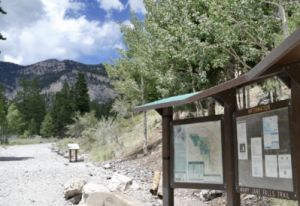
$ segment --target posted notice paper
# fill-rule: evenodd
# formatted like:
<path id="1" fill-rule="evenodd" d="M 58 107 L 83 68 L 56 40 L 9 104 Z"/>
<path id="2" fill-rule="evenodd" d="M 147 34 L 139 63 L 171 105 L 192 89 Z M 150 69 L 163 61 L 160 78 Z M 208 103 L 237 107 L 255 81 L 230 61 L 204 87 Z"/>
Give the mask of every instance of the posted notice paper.
<path id="1" fill-rule="evenodd" d="M 237 122 L 237 131 L 238 151 L 238 159 L 241 160 L 246 160 L 248 159 L 247 142 L 247 134 L 246 125 L 246 121 L 239 121 L 241 122 Z"/>
<path id="2" fill-rule="evenodd" d="M 187 180 L 187 159 L 186 155 L 187 151 L 186 152 L 186 147 L 185 126 L 183 125 L 181 126 L 174 126 L 174 168 L 174 181 L 177 182 L 186 182 Z"/>
<path id="3" fill-rule="evenodd" d="M 263 118 L 263 125 L 264 143 L 264 149 L 279 149 L 279 142 L 278 123 L 278 116 L 270 116 L 272 117 L 267 117 Z"/>
<path id="4" fill-rule="evenodd" d="M 265 155 L 265 167 L 266 177 L 271 177 L 278 178 L 277 160 L 277 155 Z"/>
<path id="5" fill-rule="evenodd" d="M 263 177 L 263 171 L 262 154 L 262 146 L 261 137 L 254 137 L 256 138 L 251 138 L 251 149 L 252 167 L 252 176 L 255 177 Z"/>
<path id="6" fill-rule="evenodd" d="M 282 178 L 292 178 L 292 171 L 291 160 L 291 156 L 290 154 L 288 155 L 278 155 L 278 159 L 279 173 L 279 177 Z"/>

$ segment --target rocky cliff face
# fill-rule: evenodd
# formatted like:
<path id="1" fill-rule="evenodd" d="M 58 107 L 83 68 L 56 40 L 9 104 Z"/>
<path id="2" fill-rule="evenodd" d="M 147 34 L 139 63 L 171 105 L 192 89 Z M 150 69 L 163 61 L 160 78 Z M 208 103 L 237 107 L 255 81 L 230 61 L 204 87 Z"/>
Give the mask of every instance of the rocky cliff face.
<path id="1" fill-rule="evenodd" d="M 105 69 L 102 64 L 92 65 L 83 64 L 75 61 L 67 60 L 59 61 L 55 59 L 51 59 L 44 61 L 40 62 L 27 66 L 23 66 L 11 63 L 5 62 L 0 62 L 0 83 L 4 85 L 6 89 L 9 98 L 13 98 L 16 92 L 19 88 L 18 82 L 25 76 L 30 80 L 37 76 L 39 82 L 42 93 L 48 102 L 56 92 L 60 91 L 65 81 L 66 81 L 71 85 L 75 84 L 76 80 L 77 73 L 81 72 L 86 74 L 88 87 L 91 100 L 95 100 L 101 103 L 105 102 L 106 100 L 115 98 L 118 94 L 110 84 L 111 81 L 108 77 Z"/>

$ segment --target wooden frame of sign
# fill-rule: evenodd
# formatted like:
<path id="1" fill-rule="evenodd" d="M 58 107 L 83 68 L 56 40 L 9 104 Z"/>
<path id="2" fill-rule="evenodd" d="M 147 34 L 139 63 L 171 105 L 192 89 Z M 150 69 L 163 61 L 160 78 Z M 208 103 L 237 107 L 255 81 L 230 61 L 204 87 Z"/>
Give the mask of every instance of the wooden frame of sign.
<path id="1" fill-rule="evenodd" d="M 224 145 L 225 147 L 224 134 L 224 120 L 223 115 L 216 115 L 212 116 L 209 116 L 205 117 L 195 118 L 180 120 L 175 120 L 171 122 L 171 128 L 170 133 L 171 138 L 170 157 L 170 177 L 171 187 L 174 188 L 185 188 L 204 189 L 208 189 L 223 190 L 227 187 L 225 187 L 226 183 L 225 172 L 225 152 Z M 175 152 L 174 145 L 175 147 L 174 140 L 174 126 L 185 125 L 189 125 L 199 123 L 209 123 L 218 122 L 216 121 L 220 121 L 220 135 L 221 143 L 220 147 L 222 151 L 221 153 L 222 171 L 222 183 L 216 184 L 212 183 L 198 182 L 177 182 L 174 180 L 175 176 L 174 174 L 175 172 Z"/>
<path id="2" fill-rule="evenodd" d="M 294 136 L 292 130 L 292 115 L 291 100 L 286 100 L 262 106 L 239 111 L 233 113 L 234 142 L 235 174 L 236 192 L 283 199 L 292 200 L 297 200 L 296 187 L 296 181 L 297 177 L 295 167 Z M 264 131 L 263 118 L 271 115 L 277 119 L 277 128 L 278 132 L 275 138 L 278 137 L 278 144 L 275 144 L 275 149 L 266 146 L 266 140 L 264 136 Z M 262 171 L 261 176 L 253 176 L 253 169 L 254 165 L 251 158 L 253 150 L 251 143 L 249 144 L 252 138 L 260 138 L 261 144 L 261 159 Z M 246 137 L 247 141 L 246 146 L 248 151 L 246 151 L 247 157 L 239 159 L 240 146 L 238 137 L 237 124 L 241 119 L 240 123 L 244 123 L 246 127 Z M 289 179 L 280 176 L 279 156 L 287 153 L 291 158 L 290 169 L 293 176 Z M 267 166 L 266 156 L 273 156 L 277 161 L 270 166 L 272 167 Z M 267 167 L 272 168 L 274 177 L 267 174 Z M 276 113 L 281 114 L 281 116 L 274 116 Z M 286 184 L 289 189 L 284 189 Z M 251 122 L 251 118 L 256 121 Z M 283 111 L 286 115 L 282 115 Z M 251 166 L 252 170 L 248 167 Z"/>

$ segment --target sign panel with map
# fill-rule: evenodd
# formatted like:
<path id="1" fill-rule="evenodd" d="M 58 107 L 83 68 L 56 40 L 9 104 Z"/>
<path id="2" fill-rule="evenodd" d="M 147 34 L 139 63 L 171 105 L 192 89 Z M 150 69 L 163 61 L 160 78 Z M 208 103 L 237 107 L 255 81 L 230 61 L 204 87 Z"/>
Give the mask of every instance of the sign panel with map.
<path id="1" fill-rule="evenodd" d="M 174 177 L 173 181 L 177 183 L 193 183 L 216 184 L 223 184 L 223 159 L 221 119 L 216 121 L 200 122 L 185 124 L 181 124 L 175 125 L 177 121 L 172 121 L 175 122 L 172 133 L 173 135 L 173 164 L 174 170 L 173 177 Z"/>

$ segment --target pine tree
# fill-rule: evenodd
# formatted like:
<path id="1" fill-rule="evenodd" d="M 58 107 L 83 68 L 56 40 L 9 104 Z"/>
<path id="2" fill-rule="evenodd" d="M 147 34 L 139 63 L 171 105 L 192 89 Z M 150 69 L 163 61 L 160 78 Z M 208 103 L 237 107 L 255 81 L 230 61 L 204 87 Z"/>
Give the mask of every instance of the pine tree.
<path id="1" fill-rule="evenodd" d="M 25 124 L 22 128 L 22 132 L 23 131 L 28 128 L 28 125 L 30 121 L 34 118 L 37 124 L 37 133 L 39 133 L 41 122 L 43 121 L 44 117 L 46 114 L 46 103 L 43 97 L 40 93 L 39 83 L 38 82 L 37 78 L 34 78 L 31 83 L 28 81 L 26 77 L 24 77 L 19 83 L 19 84 L 22 88 L 22 90 L 18 91 L 15 99 L 16 105 L 19 111 L 23 114 L 25 122 Z"/>
<path id="2" fill-rule="evenodd" d="M 83 114 L 90 111 L 90 98 L 88 92 L 87 84 L 86 81 L 85 76 L 84 74 L 79 72 L 77 78 L 77 80 L 75 84 L 75 99 L 76 111 L 80 111 L 82 115 Z"/>
<path id="3" fill-rule="evenodd" d="M 6 139 L 7 131 L 7 120 L 5 112 L 5 107 L 2 101 L 0 101 L 0 131 L 1 139 L 1 143 L 7 143 L 7 137 Z"/>
<path id="4" fill-rule="evenodd" d="M 7 112 L 7 108 L 8 100 L 6 96 L 6 91 L 4 86 L 2 85 L 4 84 L 0 84 L 0 101 L 2 101 L 5 109 L 6 114 Z"/>
<path id="5" fill-rule="evenodd" d="M 48 114 L 45 116 L 44 122 L 43 120 L 41 127 L 41 131 L 40 132 L 43 137 L 49 137 L 53 135 L 54 134 L 53 130 L 52 119 L 50 113 L 46 113 Z"/>
<path id="6" fill-rule="evenodd" d="M 29 125 L 28 126 L 29 134 L 32 135 L 36 135 L 37 133 L 37 126 L 36 122 L 34 118 L 33 117 L 30 121 Z"/>

